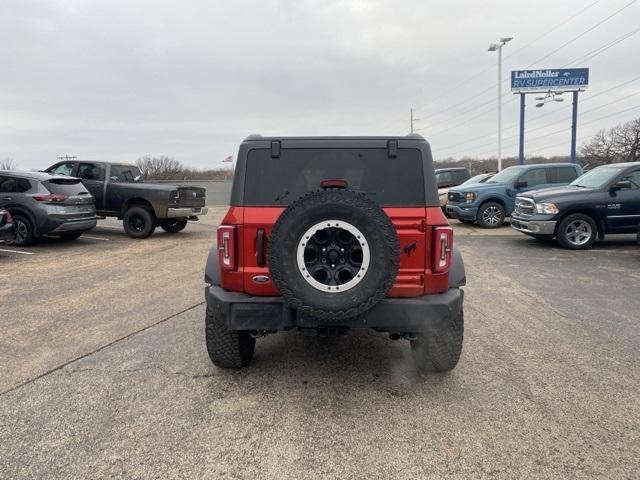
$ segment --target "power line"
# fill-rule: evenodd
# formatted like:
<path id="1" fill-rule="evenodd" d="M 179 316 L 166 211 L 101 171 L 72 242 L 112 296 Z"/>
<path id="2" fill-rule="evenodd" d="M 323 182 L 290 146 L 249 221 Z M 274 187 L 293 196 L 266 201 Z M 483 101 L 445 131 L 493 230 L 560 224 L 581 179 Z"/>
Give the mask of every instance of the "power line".
<path id="1" fill-rule="evenodd" d="M 613 116 L 622 114 L 640 108 L 640 105 L 636 105 L 631 107 L 609 114 L 595 118 L 586 122 L 580 122 L 578 127 L 581 127 Z M 569 126 L 565 128 L 546 134 L 533 137 L 528 140 L 533 141 L 548 137 L 563 132 L 570 130 Z M 547 147 L 533 147 L 532 150 L 537 150 L 549 148 L 560 145 L 563 145 L 567 142 L 563 142 L 556 145 L 551 145 Z M 513 147 L 517 145 L 517 142 L 507 142 L 507 147 Z M 486 151 L 479 154 L 475 154 L 479 157 L 492 152 L 490 151 Z M 448 154 L 449 157 L 454 157 L 461 152 L 456 152 L 453 154 Z M 509 137 L 507 138 L 510 139 L 515 138 L 515 136 Z M 475 148 L 481 147 L 479 146 Z"/>
<path id="2" fill-rule="evenodd" d="M 633 83 L 640 81 L 640 76 L 635 77 L 618 84 L 605 90 L 589 96 L 582 100 L 582 103 L 587 102 L 610 92 Z M 483 139 L 496 134 L 493 133 L 491 134 L 487 134 L 472 138 L 438 150 L 439 152 L 453 149 L 457 149 L 461 145 L 467 144 L 476 140 Z M 569 104 L 565 104 L 559 110 L 552 110 L 539 115 L 530 121 L 529 123 L 534 122 L 534 125 L 541 118 L 561 112 L 571 106 Z M 626 96 L 619 99 L 596 108 L 597 109 L 628 98 Z M 507 131 L 518 128 L 518 125 L 514 125 L 505 129 Z M 485 145 L 485 144 L 469 147 L 472 148 L 477 148 Z M 534 129 L 527 129 L 527 132 L 538 130 L 539 128 Z M 593 110 L 591 109 L 581 113 L 581 115 Z M 631 96 L 635 96 L 638 92 L 631 94 Z"/>
<path id="3" fill-rule="evenodd" d="M 565 25 L 595 5 L 601 2 L 603 0 L 596 0 L 579 11 L 573 14 L 560 23 L 546 31 L 527 44 L 515 50 L 504 58 L 505 61 L 513 56 L 517 53 L 527 48 L 548 35 L 559 28 Z M 467 83 L 471 79 L 478 77 L 481 74 L 494 68 L 494 66 L 489 66 L 468 77 L 466 77 L 464 81 L 458 83 L 449 89 L 445 90 L 443 94 L 454 91 L 459 87 Z M 427 116 L 422 120 L 426 120 L 443 112 L 449 111 L 457 106 L 465 104 L 468 100 L 461 102 L 461 103 L 449 106 Z M 495 84 L 490 87 L 469 98 L 472 99 L 483 94 L 497 86 Z M 422 108 L 424 109 L 428 104 L 425 104 Z"/>
<path id="4" fill-rule="evenodd" d="M 636 28 L 638 29 L 633 30 L 610 42 L 610 43 L 593 50 L 571 62 L 564 66 L 569 66 L 577 63 L 581 63 L 597 56 L 616 45 L 640 32 L 640 28 Z"/>
<path id="5" fill-rule="evenodd" d="M 525 68 L 529 68 L 539 62 L 546 59 L 608 21 L 638 1 L 633 0 L 566 42 L 531 64 Z M 538 37 L 528 44 L 513 52 L 509 56 L 505 57 L 505 60 L 549 34 L 556 30 L 601 1 L 602 0 L 596 0 L 561 23 L 550 29 Z M 464 100 L 453 105 L 450 105 L 424 117 L 423 120 L 427 120 L 465 104 L 474 99 L 495 88 L 495 82 L 493 85 Z M 577 60 L 584 61 L 597 55 L 619 43 L 630 36 L 614 40 L 610 45 L 603 46 L 585 55 Z M 497 109 L 497 106 L 492 109 L 470 118 L 449 128 L 439 131 L 432 135 L 438 135 L 446 132 L 472 119 Z M 477 76 L 493 67 L 488 67 L 467 78 L 464 82 L 457 84 L 446 92 L 454 90 L 462 84 L 466 83 L 469 79 Z M 459 117 L 460 115 L 474 111 L 486 105 L 492 101 L 489 101 L 476 106 L 452 117 L 454 119 Z M 508 76 L 502 83 L 509 82 Z M 591 57 L 585 57 L 591 54 Z"/>
<path id="6" fill-rule="evenodd" d="M 556 53 L 560 50 L 574 42 L 593 30 L 603 24 L 629 7 L 633 4 L 637 2 L 637 0 L 633 0 L 594 25 L 570 40 L 562 44 L 558 47 L 546 55 L 542 57 L 530 64 L 527 68 L 529 68 L 543 60 L 544 60 Z"/>
<path id="7" fill-rule="evenodd" d="M 591 112 L 619 102 L 640 94 L 640 90 L 635 92 L 598 106 L 581 112 L 581 116 Z M 475 140 L 484 139 L 495 136 L 495 134 L 487 134 L 472 138 L 448 147 L 439 148 L 438 153 L 449 150 L 458 148 L 462 145 L 467 144 Z M 619 88 L 623 86 L 640 80 L 640 76 L 622 83 L 604 91 L 583 100 L 583 103 L 587 101 Z M 544 113 L 535 118 L 534 122 L 549 115 L 559 113 L 571 106 L 567 104 L 560 109 Z M 560 121 L 548 124 L 533 128 L 527 128 L 527 134 L 547 128 L 556 125 Z M 467 148 L 481 148 L 485 146 L 493 144 L 494 140 L 477 145 L 473 145 Z M 514 125 L 505 129 L 506 132 L 518 128 L 518 125 Z M 518 136 L 518 135 L 505 137 L 505 141 Z M 465 150 L 455 150 L 456 154 Z M 447 156 L 454 156 L 450 152 Z"/>
<path id="8" fill-rule="evenodd" d="M 514 56 L 518 53 L 527 48 L 533 44 L 559 28 L 566 26 L 567 23 L 583 13 L 595 5 L 601 2 L 603 0 L 596 0 L 571 16 L 556 25 L 537 37 L 529 43 L 517 49 L 503 59 L 506 60 Z"/>

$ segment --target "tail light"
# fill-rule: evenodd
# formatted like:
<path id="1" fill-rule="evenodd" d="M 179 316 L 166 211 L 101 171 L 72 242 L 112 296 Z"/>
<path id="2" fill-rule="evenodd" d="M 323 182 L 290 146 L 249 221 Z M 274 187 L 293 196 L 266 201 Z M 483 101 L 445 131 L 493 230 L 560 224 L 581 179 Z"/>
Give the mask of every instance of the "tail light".
<path id="1" fill-rule="evenodd" d="M 0 226 L 2 226 L 6 224 L 13 222 L 11 221 L 13 220 L 11 215 L 10 212 L 6 211 L 5 212 L 0 214 Z"/>
<path id="2" fill-rule="evenodd" d="M 236 270 L 236 227 L 232 225 L 222 225 L 218 227 L 217 234 L 218 256 L 221 269 L 228 270 Z"/>
<path id="3" fill-rule="evenodd" d="M 453 231 L 451 226 L 440 226 L 434 228 L 433 233 L 434 237 L 433 248 L 433 254 L 432 271 L 435 273 L 441 273 L 446 271 L 450 268 L 453 243 Z"/>
<path id="4" fill-rule="evenodd" d="M 59 203 L 63 202 L 70 197 L 66 194 L 53 194 L 39 195 L 37 194 L 32 196 L 35 200 L 40 202 Z"/>

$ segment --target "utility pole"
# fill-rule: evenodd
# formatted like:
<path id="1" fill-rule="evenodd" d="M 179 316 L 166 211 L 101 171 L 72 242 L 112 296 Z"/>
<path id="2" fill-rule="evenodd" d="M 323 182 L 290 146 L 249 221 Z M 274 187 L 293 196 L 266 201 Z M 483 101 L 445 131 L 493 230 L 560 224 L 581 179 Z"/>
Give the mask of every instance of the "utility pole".
<path id="1" fill-rule="evenodd" d="M 60 160 L 70 161 L 71 160 L 76 160 L 77 158 L 77 156 L 70 156 L 67 154 L 63 155 L 65 156 L 58 156 L 57 159 Z"/>
<path id="2" fill-rule="evenodd" d="M 410 110 L 410 133 L 413 134 L 415 130 L 414 127 L 414 125 L 416 121 L 420 120 L 419 118 L 415 118 L 414 115 L 414 110 L 412 107 Z"/>
<path id="3" fill-rule="evenodd" d="M 501 99 L 502 95 L 502 49 L 506 43 L 512 40 L 512 37 L 503 37 L 499 39 L 499 43 L 494 43 L 489 46 L 488 51 L 498 51 L 498 171 L 502 171 L 502 103 Z"/>

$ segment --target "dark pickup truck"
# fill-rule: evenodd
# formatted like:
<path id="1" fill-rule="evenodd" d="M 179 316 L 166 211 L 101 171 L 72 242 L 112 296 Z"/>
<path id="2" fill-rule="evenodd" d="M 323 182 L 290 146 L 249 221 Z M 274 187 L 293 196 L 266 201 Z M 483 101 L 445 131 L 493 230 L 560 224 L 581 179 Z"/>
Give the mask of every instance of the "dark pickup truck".
<path id="1" fill-rule="evenodd" d="M 534 238 L 545 239 L 556 238 L 559 244 L 569 249 L 584 249 L 590 247 L 596 240 L 610 234 L 632 234 L 637 233 L 640 225 L 640 162 L 612 164 L 598 167 L 579 177 L 567 186 L 524 193 L 516 196 L 515 209 L 511 216 L 511 227 Z"/>
<path id="2" fill-rule="evenodd" d="M 165 184 L 144 183 L 138 166 L 128 164 L 91 161 L 64 161 L 55 164 L 44 171 L 60 175 L 74 176 L 80 178 L 87 189 L 95 198 L 95 206 L 98 215 L 116 217 L 123 220 L 124 229 L 129 236 L 136 238 L 145 238 L 151 235 L 158 225 L 168 233 L 178 232 L 185 228 L 188 220 L 196 220 L 208 211 L 205 205 L 205 189 L 200 187 Z"/>

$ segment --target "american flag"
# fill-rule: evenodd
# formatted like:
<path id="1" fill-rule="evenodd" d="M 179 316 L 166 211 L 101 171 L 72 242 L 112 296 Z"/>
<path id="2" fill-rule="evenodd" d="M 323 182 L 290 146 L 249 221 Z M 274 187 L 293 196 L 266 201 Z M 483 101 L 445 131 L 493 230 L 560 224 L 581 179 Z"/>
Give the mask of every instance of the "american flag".
<path id="1" fill-rule="evenodd" d="M 224 163 L 229 163 L 233 162 L 233 157 L 232 155 L 227 157 L 223 160 L 221 161 Z"/>

